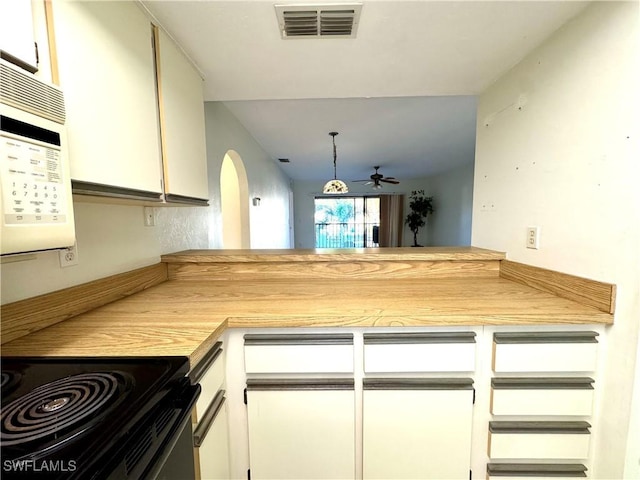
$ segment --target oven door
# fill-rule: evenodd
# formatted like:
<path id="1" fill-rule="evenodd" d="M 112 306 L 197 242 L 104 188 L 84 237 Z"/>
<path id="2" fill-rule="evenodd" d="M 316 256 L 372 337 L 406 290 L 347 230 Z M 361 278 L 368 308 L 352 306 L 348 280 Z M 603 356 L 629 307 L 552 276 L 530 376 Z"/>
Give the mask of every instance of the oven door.
<path id="1" fill-rule="evenodd" d="M 201 390 L 200 384 L 190 385 L 186 377 L 183 383 L 164 398 L 136 427 L 115 456 L 117 463 L 106 478 L 110 480 L 133 479 L 156 480 L 173 480 L 178 478 L 186 480 L 195 479 L 191 417 L 192 411 Z"/>

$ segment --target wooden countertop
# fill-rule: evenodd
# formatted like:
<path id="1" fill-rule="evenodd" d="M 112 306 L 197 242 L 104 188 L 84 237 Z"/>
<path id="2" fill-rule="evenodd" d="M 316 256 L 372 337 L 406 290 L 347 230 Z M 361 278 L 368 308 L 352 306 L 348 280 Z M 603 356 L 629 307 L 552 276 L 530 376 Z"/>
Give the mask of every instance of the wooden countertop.
<path id="1" fill-rule="evenodd" d="M 387 279 L 335 279 L 251 281 L 208 280 L 204 281 L 169 280 L 127 297 L 22 337 L 2 345 L 2 356 L 20 355 L 81 356 L 185 355 L 194 366 L 227 328 L 282 327 L 329 327 L 497 325 L 577 324 L 612 323 L 612 314 L 514 281 L 495 276 L 478 278 L 398 278 L 391 281 Z"/>
<path id="2" fill-rule="evenodd" d="M 230 250 L 188 250 L 162 256 L 161 261 L 169 263 L 225 263 L 236 262 L 247 263 L 264 262 L 271 263 L 294 262 L 343 262 L 348 261 L 369 262 L 392 261 L 471 261 L 502 260 L 506 255 L 502 252 L 474 247 L 435 247 L 421 248 L 401 247 L 397 248 L 322 249 L 314 249 Z"/>

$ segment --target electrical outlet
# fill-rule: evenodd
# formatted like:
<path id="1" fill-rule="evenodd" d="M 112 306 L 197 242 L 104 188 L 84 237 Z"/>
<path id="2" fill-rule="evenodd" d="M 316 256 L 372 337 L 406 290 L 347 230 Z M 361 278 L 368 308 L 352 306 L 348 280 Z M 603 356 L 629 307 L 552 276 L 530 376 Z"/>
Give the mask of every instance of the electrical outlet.
<path id="1" fill-rule="evenodd" d="M 77 243 L 72 246 L 61 250 L 59 250 L 59 258 L 61 268 L 77 265 L 79 262 L 78 254 Z"/>
<path id="2" fill-rule="evenodd" d="M 538 227 L 528 227 L 527 232 L 526 247 L 530 249 L 539 249 L 539 231 Z"/>
<path id="3" fill-rule="evenodd" d="M 155 211 L 153 207 L 145 207 L 143 208 L 144 220 L 144 225 L 147 226 L 155 226 L 156 224 L 156 218 Z"/>

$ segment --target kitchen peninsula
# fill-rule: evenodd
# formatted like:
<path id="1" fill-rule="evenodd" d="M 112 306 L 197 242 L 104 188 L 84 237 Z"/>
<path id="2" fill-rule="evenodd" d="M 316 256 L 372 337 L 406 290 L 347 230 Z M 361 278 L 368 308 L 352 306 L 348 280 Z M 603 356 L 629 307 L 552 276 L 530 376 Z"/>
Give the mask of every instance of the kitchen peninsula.
<path id="1" fill-rule="evenodd" d="M 509 261 L 504 253 L 472 247 L 340 250 L 190 250 L 162 256 L 162 263 L 2 307 L 2 356 L 99 357 L 189 357 L 192 378 L 203 386 L 194 419 L 195 458 L 204 478 L 242 478 L 250 467 L 252 478 L 308 478 L 390 478 L 401 464 L 406 478 L 460 478 L 473 469 L 472 478 L 494 478 L 493 471 L 522 472 L 532 457 L 545 463 L 524 473 L 537 476 L 571 462 L 578 473 L 590 469 L 594 402 L 601 383 L 599 360 L 607 325 L 612 324 L 616 286 Z M 436 453 L 426 466 L 423 451 L 413 452 L 411 445 L 426 445 Z M 209 433 L 198 433 L 209 418 L 217 418 Z M 386 435 L 393 424 L 396 437 Z M 285 441 L 272 442 L 274 434 Z M 221 415 L 207 417 L 215 409 Z"/>
<path id="2" fill-rule="evenodd" d="M 434 326 L 612 324 L 614 286 L 510 262 L 503 253 L 472 247 L 423 248 L 319 250 L 192 250 L 163 256 L 161 265 L 153 266 L 153 280 L 146 284 L 140 279 L 141 292 L 128 280 L 126 291 L 135 293 L 115 301 L 109 295 L 114 288 L 101 284 L 91 295 L 103 295 L 110 303 L 72 317 L 74 308 L 89 295 L 84 291 L 80 299 L 71 292 L 47 315 L 49 294 L 2 306 L 2 355 L 98 356 L 113 355 L 186 355 L 195 364 L 227 328 L 284 327 L 419 327 Z"/>

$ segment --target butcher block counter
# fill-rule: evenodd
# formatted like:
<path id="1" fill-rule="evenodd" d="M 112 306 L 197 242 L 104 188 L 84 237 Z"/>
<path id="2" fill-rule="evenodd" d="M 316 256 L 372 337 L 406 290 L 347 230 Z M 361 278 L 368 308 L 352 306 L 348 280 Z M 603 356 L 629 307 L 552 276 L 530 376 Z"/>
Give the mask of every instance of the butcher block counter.
<path id="1" fill-rule="evenodd" d="M 344 250 L 195 250 L 163 256 L 160 264 L 65 290 L 2 306 L 2 356 L 76 356 L 185 355 L 195 365 L 227 328 L 279 327 L 419 327 L 477 325 L 610 324 L 613 320 L 615 286 L 508 261 L 501 252 L 468 247 L 464 248 L 415 248 Z"/>

